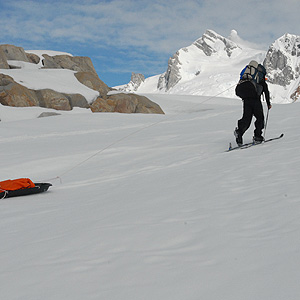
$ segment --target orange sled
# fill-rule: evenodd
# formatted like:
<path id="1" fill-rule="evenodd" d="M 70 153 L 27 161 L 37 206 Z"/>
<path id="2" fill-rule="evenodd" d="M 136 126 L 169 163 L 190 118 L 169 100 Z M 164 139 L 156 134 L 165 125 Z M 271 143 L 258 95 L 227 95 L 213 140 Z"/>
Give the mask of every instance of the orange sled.
<path id="1" fill-rule="evenodd" d="M 21 196 L 39 193 L 47 191 L 50 186 L 52 186 L 52 184 L 48 183 L 34 183 L 28 178 L 20 178 L 20 179 L 1 181 L 0 184 L 0 199 L 11 197 Z"/>

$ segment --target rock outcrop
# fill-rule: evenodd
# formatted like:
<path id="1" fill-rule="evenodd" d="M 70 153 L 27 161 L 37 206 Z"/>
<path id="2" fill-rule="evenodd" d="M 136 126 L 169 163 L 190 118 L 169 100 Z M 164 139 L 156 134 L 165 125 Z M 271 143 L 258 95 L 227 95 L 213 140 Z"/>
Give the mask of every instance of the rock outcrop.
<path id="1" fill-rule="evenodd" d="M 89 108 L 89 105 L 86 100 L 82 95 L 78 94 L 65 94 L 54 91 L 50 89 L 38 90 L 32 90 L 25 87 L 15 82 L 12 77 L 8 76 L 9 75 L 0 74 L 0 103 L 3 105 L 17 107 L 42 106 L 40 107 L 50 108 L 58 110 L 70 110 L 76 106 L 80 107 Z"/>
<path id="2" fill-rule="evenodd" d="M 128 113 L 163 113 L 160 107 L 145 97 L 134 95 L 120 94 L 107 96 L 108 92 L 112 90 L 99 78 L 89 57 L 83 57 L 67 55 L 57 55 L 51 56 L 45 53 L 41 62 L 39 56 L 33 53 L 26 53 L 23 48 L 10 45 L 0 45 L 0 69 L 20 68 L 20 64 L 13 65 L 12 63 L 8 63 L 8 60 L 12 60 L 25 62 L 30 64 L 22 64 L 34 71 L 30 63 L 41 64 L 36 68 L 51 69 L 67 69 L 75 71 L 74 75 L 78 81 L 89 88 L 99 92 L 100 97 L 92 104 L 87 102 L 86 98 L 82 95 L 77 93 L 71 94 L 61 93 L 50 89 L 32 90 L 14 81 L 12 77 L 4 74 L 0 74 L 0 103 L 3 105 L 24 107 L 31 106 L 38 106 L 60 110 L 70 110 L 74 107 L 91 108 L 92 111 Z M 139 74 L 133 77 L 136 84 L 145 78 Z"/>
<path id="3" fill-rule="evenodd" d="M 99 97 L 91 106 L 91 110 L 94 112 L 111 112 L 132 113 L 147 113 L 160 114 L 164 114 L 164 113 L 158 104 L 155 103 L 145 97 L 134 94 L 130 94 L 118 93 L 120 94 L 115 94 L 108 96 L 105 100 Z"/>

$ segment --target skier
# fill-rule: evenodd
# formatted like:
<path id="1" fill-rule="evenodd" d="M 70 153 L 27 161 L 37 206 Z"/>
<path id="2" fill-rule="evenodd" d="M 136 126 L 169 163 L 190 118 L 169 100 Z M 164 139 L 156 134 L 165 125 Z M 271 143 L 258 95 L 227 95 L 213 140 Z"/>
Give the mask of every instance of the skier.
<path id="1" fill-rule="evenodd" d="M 255 61 L 251 61 L 248 66 L 245 67 L 241 74 L 241 79 L 238 84 L 236 88 L 236 94 L 243 99 L 243 115 L 241 119 L 237 121 L 237 126 L 234 132 L 236 139 L 237 144 L 240 146 L 243 144 L 243 135 L 250 126 L 253 115 L 256 119 L 254 124 L 255 126 L 253 141 L 255 143 L 260 143 L 264 141 L 264 139 L 262 135 L 262 131 L 264 127 L 264 114 L 262 105 L 261 100 L 261 96 L 263 92 L 267 103 L 268 111 L 272 106 L 270 100 L 270 96 L 265 76 L 266 72 L 265 68 L 260 64 Z"/>

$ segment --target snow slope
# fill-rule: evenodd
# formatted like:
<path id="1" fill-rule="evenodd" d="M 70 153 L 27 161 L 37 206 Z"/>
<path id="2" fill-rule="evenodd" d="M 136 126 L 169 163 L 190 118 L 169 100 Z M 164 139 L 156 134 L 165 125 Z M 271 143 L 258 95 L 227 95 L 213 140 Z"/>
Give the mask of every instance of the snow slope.
<path id="1" fill-rule="evenodd" d="M 221 98 L 210 99 L 200 96 L 146 95 L 161 106 L 167 115 L 118 114 L 92 113 L 82 109 L 47 118 L 36 118 L 37 110 L 30 108 L 14 108 L 0 106 L 0 129 L 1 163 L 0 180 L 28 177 L 35 181 L 51 181 L 54 186 L 45 194 L 0 200 L 0 287 L 1 299 L 12 300 L 20 299 L 69 300 L 95 299 L 126 300 L 138 299 L 191 300 L 202 299 L 209 300 L 298 299 L 300 292 L 299 280 L 300 256 L 299 250 L 300 212 L 299 188 L 300 162 L 299 104 L 274 105 L 270 113 L 266 136 L 271 137 L 284 132 L 286 136 L 281 140 L 243 150 L 226 153 L 228 142 L 234 142 L 232 131 L 241 115 L 241 102 L 235 99 Z M 252 137 L 253 127 L 245 134 L 245 142 Z"/>

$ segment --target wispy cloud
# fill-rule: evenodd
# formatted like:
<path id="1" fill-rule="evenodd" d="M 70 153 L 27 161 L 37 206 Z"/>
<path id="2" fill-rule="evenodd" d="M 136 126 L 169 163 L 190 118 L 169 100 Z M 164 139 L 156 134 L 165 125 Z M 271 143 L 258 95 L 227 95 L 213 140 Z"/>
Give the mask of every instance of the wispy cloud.
<path id="1" fill-rule="evenodd" d="M 201 36 L 206 29 L 212 29 L 223 35 L 227 36 L 231 29 L 236 29 L 243 38 L 252 42 L 259 43 L 266 47 L 274 40 L 286 32 L 299 33 L 298 16 L 300 9 L 300 0 L 267 0 L 263 1 L 253 0 L 249 1 L 231 0 L 224 1 L 214 0 L 147 0 L 135 1 L 137 0 L 85 1 L 70 0 L 66 1 L 12 0 L 0 4 L 0 43 L 13 43 L 28 48 L 40 47 L 54 48 L 54 50 L 70 51 L 77 55 L 79 49 L 91 56 L 97 57 L 99 52 L 107 54 L 110 61 L 119 61 L 120 65 L 131 67 L 141 65 L 141 72 L 152 69 L 154 73 L 162 68 L 167 62 L 160 60 L 172 55 L 177 49 L 188 45 Z M 143 66 L 144 61 L 149 62 L 150 67 Z M 144 55 L 144 60 L 137 58 L 140 54 Z M 111 69 L 119 69 L 113 65 Z M 112 53 L 118 57 L 111 57 Z"/>

